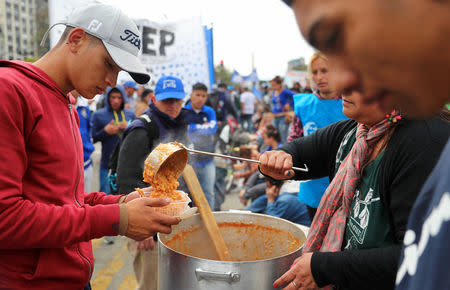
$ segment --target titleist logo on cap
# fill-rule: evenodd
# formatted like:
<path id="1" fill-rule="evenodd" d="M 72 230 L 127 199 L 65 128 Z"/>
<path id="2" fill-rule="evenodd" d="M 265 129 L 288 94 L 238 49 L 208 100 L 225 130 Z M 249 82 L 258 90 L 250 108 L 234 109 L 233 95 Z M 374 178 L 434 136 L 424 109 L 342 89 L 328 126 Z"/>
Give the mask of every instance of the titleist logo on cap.
<path id="1" fill-rule="evenodd" d="M 139 49 L 140 49 L 141 45 L 141 41 L 139 35 L 138 35 L 127 29 L 123 31 L 125 35 L 121 35 L 120 38 L 123 41 L 128 41 Z"/>

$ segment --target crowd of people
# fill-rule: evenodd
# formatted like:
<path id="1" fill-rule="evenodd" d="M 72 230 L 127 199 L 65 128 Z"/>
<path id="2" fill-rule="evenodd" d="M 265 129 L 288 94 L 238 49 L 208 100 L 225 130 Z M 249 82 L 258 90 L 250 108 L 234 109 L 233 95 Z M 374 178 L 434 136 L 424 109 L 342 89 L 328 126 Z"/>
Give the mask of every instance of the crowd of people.
<path id="1" fill-rule="evenodd" d="M 197 150 L 238 155 L 260 161 L 260 165 L 198 155 L 190 159 L 211 209 L 220 210 L 228 190 L 227 179 L 235 182 L 241 203 L 250 211 L 275 216 L 310 227 L 302 254 L 272 286 L 287 289 L 317 289 L 326 286 L 349 289 L 444 289 L 450 286 L 447 268 L 449 258 L 450 165 L 449 76 L 450 61 L 431 50 L 450 48 L 449 40 L 430 32 L 450 28 L 448 3 L 418 0 L 415 8 L 405 0 L 389 7 L 382 1 L 368 0 L 364 7 L 353 1 L 294 1 L 285 1 L 294 11 L 301 31 L 309 42 L 320 51 L 315 53 L 309 62 L 309 79 L 303 88 L 298 81 L 289 89 L 280 76 L 273 77 L 269 84 L 260 87 L 264 95 L 258 99 L 247 84 L 236 87 L 222 83 L 211 88 L 200 82 L 193 85 L 188 96 L 181 78 L 164 76 L 157 80 L 154 88 L 147 87 L 150 77 L 138 60 L 139 46 L 136 41 L 124 41 L 120 34 L 125 31 L 140 35 L 135 23 L 118 9 L 103 3 L 76 9 L 65 23 L 66 27 L 57 45 L 34 64 L 17 61 L 0 61 L 0 89 L 4 97 L 0 110 L 1 157 L 4 164 L 14 164 L 13 168 L 2 167 L 0 175 L 0 288 L 63 288 L 89 289 L 93 266 L 92 239 L 104 237 L 107 244 L 114 243 L 114 235 L 126 236 L 139 289 L 156 289 L 158 275 L 156 233 L 168 233 L 181 219 L 156 212 L 151 208 L 167 205 L 171 200 L 142 198 L 135 188 L 151 189 L 142 179 L 145 158 L 160 143 L 177 141 Z M 92 153 L 96 142 L 102 143 L 98 192 L 92 192 Z M 423 19 L 426 10 L 435 12 L 423 33 L 411 28 L 411 22 Z M 117 85 L 117 73 L 126 70 L 132 79 Z M 300 180 L 297 191 L 285 191 L 289 180 Z M 423 40 L 422 47 L 412 49 L 407 40 Z M 381 34 L 393 41 L 402 34 L 401 42 L 391 43 L 376 37 Z M 90 25 L 93 14 L 103 22 L 101 26 Z M 293 166 L 308 168 L 306 172 L 292 171 Z M 91 101 L 95 95 L 102 95 L 95 106 Z M 189 192 L 180 177 L 180 189 Z M 390 10 L 400 9 L 401 15 Z"/>

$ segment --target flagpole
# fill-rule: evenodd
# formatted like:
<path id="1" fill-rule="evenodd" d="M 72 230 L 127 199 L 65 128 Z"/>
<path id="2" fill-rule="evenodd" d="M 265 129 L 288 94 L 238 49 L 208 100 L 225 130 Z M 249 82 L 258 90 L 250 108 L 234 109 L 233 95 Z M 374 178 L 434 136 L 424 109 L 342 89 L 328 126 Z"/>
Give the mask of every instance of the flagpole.
<path id="1" fill-rule="evenodd" d="M 255 69 L 254 62 L 254 51 L 252 51 L 252 75 L 254 70 Z M 252 82 L 252 90 L 254 89 L 255 85 L 253 81 Z"/>
<path id="2" fill-rule="evenodd" d="M 254 51 L 252 51 L 252 72 L 255 68 L 254 61 Z"/>

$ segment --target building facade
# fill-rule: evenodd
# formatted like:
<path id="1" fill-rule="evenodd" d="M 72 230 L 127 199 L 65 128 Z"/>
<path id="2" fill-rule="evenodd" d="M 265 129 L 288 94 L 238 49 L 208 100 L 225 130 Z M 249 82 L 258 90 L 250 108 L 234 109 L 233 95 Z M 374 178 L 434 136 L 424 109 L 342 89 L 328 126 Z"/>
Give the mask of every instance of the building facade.
<path id="1" fill-rule="evenodd" d="M 40 56 L 39 43 L 40 32 L 44 27 L 48 27 L 48 7 L 47 0 L 0 0 L 0 59 L 19 59 L 23 60 L 30 59 L 36 59 Z"/>

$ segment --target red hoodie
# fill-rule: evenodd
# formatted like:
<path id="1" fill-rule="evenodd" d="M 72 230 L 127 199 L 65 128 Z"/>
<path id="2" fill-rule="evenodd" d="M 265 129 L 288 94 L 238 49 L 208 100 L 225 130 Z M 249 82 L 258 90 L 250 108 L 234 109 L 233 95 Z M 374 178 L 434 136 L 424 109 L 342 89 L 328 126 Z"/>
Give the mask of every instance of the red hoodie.
<path id="1" fill-rule="evenodd" d="M 119 196 L 108 196 L 103 193 L 85 193 L 84 188 L 82 143 L 79 131 L 79 122 L 76 110 L 54 81 L 44 72 L 30 63 L 15 61 L 0 61 L 0 259 L 0 288 L 81 289 L 87 285 L 93 271 L 94 262 L 90 240 L 107 235 L 117 235 L 119 222 Z"/>

